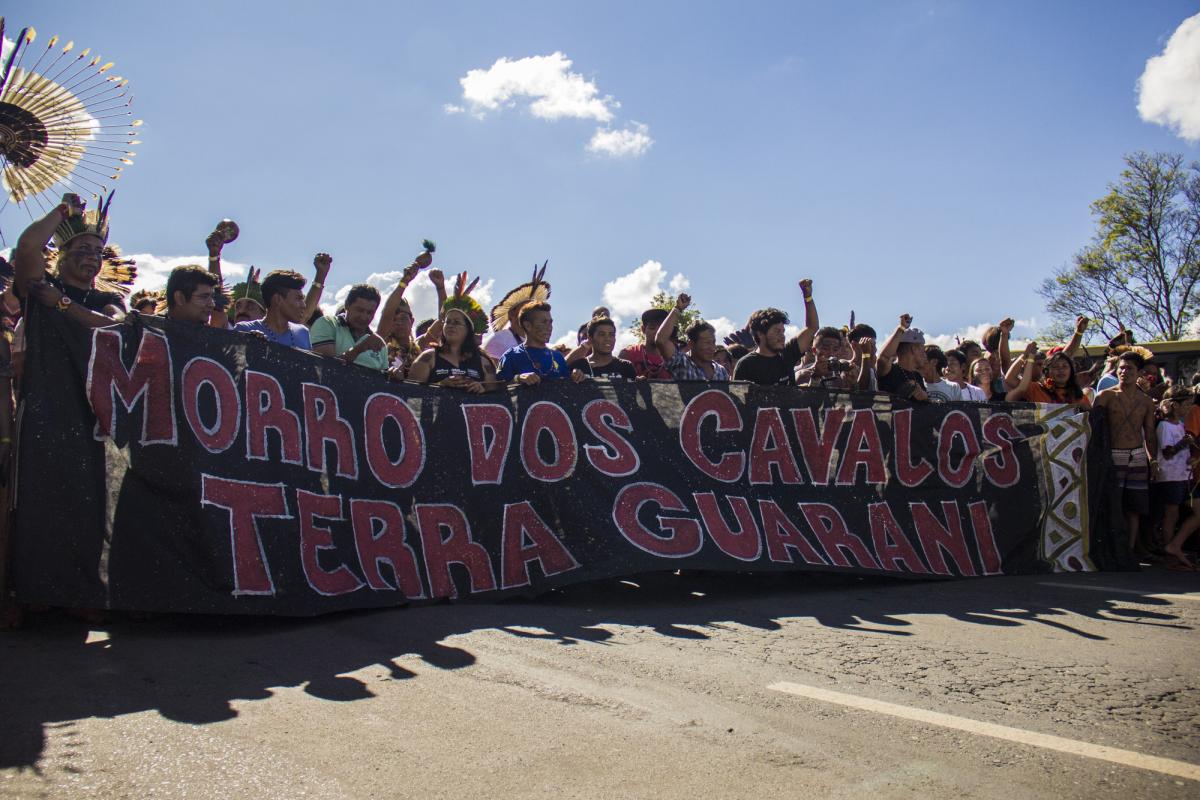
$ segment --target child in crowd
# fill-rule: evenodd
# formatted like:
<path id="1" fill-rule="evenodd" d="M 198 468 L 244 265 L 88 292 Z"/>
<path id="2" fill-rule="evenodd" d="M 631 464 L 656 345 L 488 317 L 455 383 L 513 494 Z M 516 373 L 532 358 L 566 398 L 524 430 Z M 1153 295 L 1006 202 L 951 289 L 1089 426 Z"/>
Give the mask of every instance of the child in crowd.
<path id="1" fill-rule="evenodd" d="M 1162 541 L 1173 544 L 1181 506 L 1187 499 L 1190 486 L 1189 453 L 1194 440 L 1186 431 L 1182 418 L 1183 411 L 1191 397 L 1191 393 L 1181 387 L 1169 389 L 1160 404 L 1161 419 L 1156 427 L 1159 455 L 1158 468 L 1152 479 L 1152 486 L 1157 506 L 1162 515 Z M 1192 566 L 1182 553 L 1172 554 L 1167 550 L 1172 559 L 1167 566 L 1171 569 L 1191 571 Z"/>

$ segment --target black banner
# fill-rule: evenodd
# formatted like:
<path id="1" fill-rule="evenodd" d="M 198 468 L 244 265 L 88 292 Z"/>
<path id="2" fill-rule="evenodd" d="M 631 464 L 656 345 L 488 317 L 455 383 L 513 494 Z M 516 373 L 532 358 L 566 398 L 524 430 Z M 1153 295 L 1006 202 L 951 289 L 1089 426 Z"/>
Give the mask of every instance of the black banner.
<path id="1" fill-rule="evenodd" d="M 20 601 L 58 605 L 167 611 L 304 615 L 446 597 L 495 597 L 653 570 L 824 570 L 926 578 L 1089 569 L 1089 474 L 1087 417 L 1066 407 L 907 403 L 883 395 L 841 394 L 732 383 L 559 383 L 479 395 L 393 383 L 349 365 L 234 333 L 141 318 L 93 332 L 81 329 L 51 311 L 35 309 L 29 321 L 19 432 L 13 578 Z"/>

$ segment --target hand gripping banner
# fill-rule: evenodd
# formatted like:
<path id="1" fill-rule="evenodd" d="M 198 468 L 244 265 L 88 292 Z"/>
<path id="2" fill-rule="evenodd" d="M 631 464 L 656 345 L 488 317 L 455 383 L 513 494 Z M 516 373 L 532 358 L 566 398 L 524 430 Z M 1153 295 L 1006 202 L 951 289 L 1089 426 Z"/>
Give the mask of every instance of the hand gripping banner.
<path id="1" fill-rule="evenodd" d="M 19 431 L 13 578 L 20 601 L 67 606 L 189 612 L 305 615 L 442 598 L 489 598 L 542 592 L 555 586 L 658 570 L 801 570 L 932 578 L 1094 569 L 1089 556 L 1089 522 L 1098 469 L 1087 417 L 1063 406 L 911 403 L 868 393 L 841 394 L 735 383 L 559 383 L 474 395 L 389 381 L 351 366 L 235 333 L 134 316 L 124 324 L 87 332 L 54 313 L 35 308 L 29 320 Z"/>

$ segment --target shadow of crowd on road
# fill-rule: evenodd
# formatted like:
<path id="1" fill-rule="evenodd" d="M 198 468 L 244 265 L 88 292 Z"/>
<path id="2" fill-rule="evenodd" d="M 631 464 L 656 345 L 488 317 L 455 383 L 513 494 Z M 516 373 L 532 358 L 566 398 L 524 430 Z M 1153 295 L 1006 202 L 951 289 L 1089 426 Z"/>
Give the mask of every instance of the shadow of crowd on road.
<path id="1" fill-rule="evenodd" d="M 473 665 L 477 657 L 452 641 L 454 636 L 492 628 L 512 636 L 555 640 L 563 646 L 604 645 L 613 635 L 605 626 L 639 626 L 666 637 L 707 640 L 706 628 L 723 622 L 770 631 L 781 629 L 781 618 L 810 618 L 822 626 L 870 635 L 908 636 L 906 615 L 940 615 L 967 623 L 994 626 L 1044 625 L 1092 640 L 1106 638 L 1074 625 L 1078 618 L 1189 629 L 1154 593 L 1193 590 L 1194 580 L 1163 573 L 1137 583 L 1157 587 L 1142 594 L 1129 589 L 1104 591 L 1099 581 L 1110 575 L 1067 576 L 1091 581 L 1094 591 L 1048 586 L 1052 575 L 949 582 L 923 582 L 804 573 L 745 574 L 692 572 L 651 574 L 569 587 L 537 598 L 486 604 L 465 603 L 339 614 L 309 619 L 164 615 L 140 622 L 122 618 L 96 626 L 54 612 L 31 617 L 24 629 L 0 637 L 0 689 L 5 697 L 0 752 L 0 768 L 35 767 L 44 749 L 47 729 L 81 718 L 108 717 L 153 710 L 174 721 L 204 725 L 236 717 L 233 701 L 268 699 L 274 687 L 302 687 L 308 694 L 331 701 L 355 701 L 373 697 L 369 687 L 348 673 L 379 664 L 394 680 L 410 680 L 420 675 L 404 664 L 452 671 Z"/>

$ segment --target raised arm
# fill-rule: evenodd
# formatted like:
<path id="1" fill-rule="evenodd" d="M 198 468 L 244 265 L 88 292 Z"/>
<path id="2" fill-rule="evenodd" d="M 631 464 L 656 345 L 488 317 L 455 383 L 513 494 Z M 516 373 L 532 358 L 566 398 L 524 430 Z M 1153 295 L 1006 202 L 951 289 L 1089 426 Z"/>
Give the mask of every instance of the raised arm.
<path id="1" fill-rule="evenodd" d="M 306 294 L 305 300 L 306 304 L 304 322 L 310 319 L 317 308 L 325 286 L 325 281 L 331 268 L 332 258 L 328 253 L 320 252 L 314 258 L 315 277 Z"/>
<path id="2" fill-rule="evenodd" d="M 423 252 L 420 256 L 408 265 L 404 270 L 400 281 L 385 301 L 378 323 L 377 331 L 383 338 L 388 339 L 391 333 L 392 321 L 407 288 L 417 276 L 423 267 L 432 262 L 427 252 Z M 423 265 L 421 260 L 423 255 L 426 259 Z"/>
<path id="3" fill-rule="evenodd" d="M 1071 358 L 1081 346 L 1083 337 L 1089 324 L 1089 319 L 1085 316 L 1081 315 L 1077 317 L 1074 331 L 1071 338 L 1065 347 L 1063 352 L 1067 357 Z"/>
<path id="4" fill-rule="evenodd" d="M 1022 365 L 1021 370 L 1021 376 L 1015 387 L 1007 391 L 1005 398 L 1006 402 L 1018 402 L 1023 400 L 1031 384 L 1037 348 L 1036 342 L 1031 341 L 1026 347 L 1024 354 L 1012 366 L 1008 372 L 1012 373 L 1018 368 L 1018 364 Z M 1010 377 L 1006 374 L 1006 388 Z"/>
<path id="5" fill-rule="evenodd" d="M 856 388 L 860 390 L 868 390 L 872 388 L 871 374 L 875 366 L 876 356 L 875 352 L 876 344 L 874 338 L 864 337 L 853 347 L 858 357 L 859 367 Z"/>
<path id="6" fill-rule="evenodd" d="M 229 326 L 228 311 L 230 300 L 221 290 L 223 279 L 221 267 L 221 256 L 225 240 L 219 228 L 208 235 L 205 241 L 208 252 L 208 271 L 217 277 L 219 297 L 209 321 L 209 326 L 223 329 Z"/>
<path id="7" fill-rule="evenodd" d="M 664 362 L 669 361 L 674 357 L 677 348 L 671 334 L 677 324 L 683 310 L 690 306 L 691 302 L 690 294 L 682 293 L 677 297 L 675 304 L 657 330 L 654 343 L 658 348 L 663 357 Z"/>
<path id="8" fill-rule="evenodd" d="M 806 351 L 811 348 L 815 336 L 820 327 L 819 317 L 813 296 L 812 279 L 806 278 L 799 282 L 805 305 L 805 326 L 798 336 L 799 345 L 801 350 Z"/>
<path id="9" fill-rule="evenodd" d="M 1015 324 L 1014 320 L 1010 318 L 1005 318 L 1000 322 L 998 326 L 1001 332 L 999 346 L 999 354 L 1002 371 L 1007 371 L 1011 364 L 1011 356 L 1009 346 L 1009 342 L 1012 330 Z"/>
<path id="10" fill-rule="evenodd" d="M 19 297 L 27 296 L 25 291 L 28 284 L 42 279 L 46 271 L 44 249 L 60 222 L 71 216 L 83 213 L 84 207 L 77 195 L 68 194 L 63 196 L 63 201 L 42 218 L 31 223 L 19 237 L 11 259 L 15 274 L 14 281 L 16 292 Z"/>
<path id="11" fill-rule="evenodd" d="M 882 377 L 888 374 L 895 360 L 897 351 L 902 337 L 911 325 L 913 319 L 910 314 L 905 313 L 900 316 L 898 325 L 884 343 L 876 358 L 876 367 L 878 375 Z"/>

